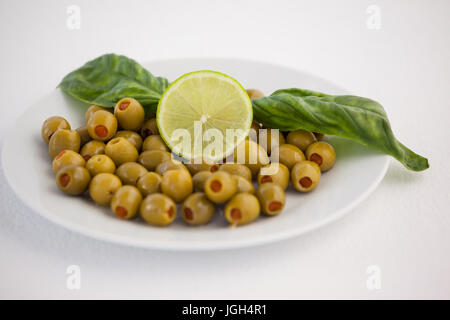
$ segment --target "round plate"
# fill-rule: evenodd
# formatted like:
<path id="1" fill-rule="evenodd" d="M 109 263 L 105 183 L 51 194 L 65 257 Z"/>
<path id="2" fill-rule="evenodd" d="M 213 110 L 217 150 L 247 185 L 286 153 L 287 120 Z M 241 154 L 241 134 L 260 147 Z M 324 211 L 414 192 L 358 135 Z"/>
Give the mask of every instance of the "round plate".
<path id="1" fill-rule="evenodd" d="M 218 213 L 209 225 L 197 227 L 189 227 L 178 217 L 171 226 L 162 228 L 148 225 L 139 220 L 123 221 L 114 217 L 108 208 L 99 207 L 86 198 L 66 196 L 58 190 L 47 151 L 47 145 L 41 140 L 40 132 L 43 121 L 50 116 L 59 115 L 68 119 L 74 129 L 84 122 L 84 112 L 88 106 L 64 94 L 58 88 L 37 102 L 22 115 L 17 125 L 12 128 L 4 143 L 2 155 L 3 167 L 8 181 L 20 198 L 32 209 L 55 223 L 88 236 L 104 240 L 127 245 L 168 250 L 211 250 L 244 247 L 282 240 L 314 230 L 343 216 L 368 196 L 376 187 L 385 175 L 389 161 L 388 157 L 351 141 L 333 137 L 328 139 L 336 149 L 337 159 L 335 166 L 332 170 L 323 174 L 318 188 L 311 193 L 303 194 L 288 189 L 285 210 L 277 217 L 262 217 L 252 224 L 235 228 L 228 227 L 222 212 Z M 231 59 L 178 59 L 152 62 L 143 65 L 154 74 L 167 77 L 171 81 L 188 72 L 207 69 L 219 71 L 234 77 L 246 88 L 257 88 L 268 94 L 279 88 L 300 87 L 335 94 L 346 92 L 329 82 L 296 70 L 266 63 Z"/>

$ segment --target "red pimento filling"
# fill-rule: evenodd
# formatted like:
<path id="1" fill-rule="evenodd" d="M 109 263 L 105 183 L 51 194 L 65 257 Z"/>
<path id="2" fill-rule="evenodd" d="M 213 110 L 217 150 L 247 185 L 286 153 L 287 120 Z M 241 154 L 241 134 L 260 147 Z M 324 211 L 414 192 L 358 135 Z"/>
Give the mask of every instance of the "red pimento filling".
<path id="1" fill-rule="evenodd" d="M 307 177 L 302 177 L 299 181 L 300 185 L 305 188 L 309 188 L 312 184 L 312 182 L 311 178 Z"/>
<path id="2" fill-rule="evenodd" d="M 98 137 L 102 138 L 106 138 L 108 135 L 108 129 L 103 125 L 99 125 L 95 127 L 95 133 Z"/>

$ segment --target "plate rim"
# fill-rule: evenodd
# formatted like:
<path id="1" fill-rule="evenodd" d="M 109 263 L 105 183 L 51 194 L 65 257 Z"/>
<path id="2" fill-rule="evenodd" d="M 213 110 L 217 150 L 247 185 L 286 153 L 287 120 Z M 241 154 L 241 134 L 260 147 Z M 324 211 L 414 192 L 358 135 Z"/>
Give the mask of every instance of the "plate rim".
<path id="1" fill-rule="evenodd" d="M 383 179 L 388 169 L 391 160 L 389 156 L 385 155 L 380 155 L 380 159 L 384 161 L 382 168 L 377 176 L 366 190 L 344 207 L 336 211 L 329 217 L 321 220 L 306 227 L 301 226 L 292 228 L 286 231 L 274 233 L 233 242 L 213 242 L 207 243 L 199 241 L 190 241 L 189 243 L 179 242 L 155 241 L 146 241 L 142 239 L 134 239 L 127 236 L 115 235 L 100 230 L 86 229 L 74 223 L 59 217 L 42 206 L 40 210 L 33 208 L 32 201 L 19 191 L 20 188 L 15 184 L 5 169 L 6 169 L 8 162 L 6 154 L 12 139 L 13 133 L 11 130 L 4 138 L 1 149 L 1 165 L 6 180 L 15 194 L 31 211 L 36 213 L 59 226 L 87 237 L 124 246 L 166 251 L 199 251 L 228 250 L 253 247 L 265 244 L 278 242 L 309 233 L 326 226 L 341 218 L 350 212 L 364 201 L 376 189 Z M 144 62 L 142 65 L 147 65 L 153 63 L 186 60 L 215 60 L 232 62 L 234 61 L 258 63 L 286 69 L 296 71 L 301 73 L 329 83 L 347 93 L 348 91 L 330 81 L 314 75 L 309 72 L 286 66 L 286 65 L 256 60 L 237 58 L 207 57 L 188 57 L 182 58 L 156 59 Z M 24 117 L 32 107 L 30 104 L 20 115 L 15 123 Z M 50 95 L 54 94 L 54 90 L 40 97 L 41 100 Z"/>

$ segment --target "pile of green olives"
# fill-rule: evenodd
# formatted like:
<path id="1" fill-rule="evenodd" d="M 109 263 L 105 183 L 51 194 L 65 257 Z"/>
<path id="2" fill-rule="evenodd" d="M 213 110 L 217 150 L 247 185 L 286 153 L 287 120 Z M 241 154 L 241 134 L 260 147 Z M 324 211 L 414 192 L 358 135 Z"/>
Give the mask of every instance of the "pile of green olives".
<path id="1" fill-rule="evenodd" d="M 266 128 L 254 121 L 252 126 L 254 134 L 243 141 L 236 149 L 233 156 L 224 159 L 224 163 L 212 163 L 204 161 L 187 163 L 175 159 L 159 133 L 155 117 L 147 117 L 143 106 L 134 98 L 123 98 L 113 109 L 92 105 L 85 112 L 86 124 L 74 130 L 65 118 L 54 116 L 49 118 L 43 123 L 41 135 L 48 148 L 53 170 L 56 175 L 56 184 L 61 191 L 72 196 L 87 194 L 97 205 L 110 208 L 113 215 L 120 219 L 128 220 L 138 217 L 149 224 L 157 226 L 167 226 L 175 220 L 179 211 L 181 219 L 189 226 L 207 225 L 218 211 L 222 211 L 226 221 L 232 226 L 244 225 L 256 220 L 260 215 L 275 216 L 281 213 L 286 204 L 286 191 L 289 187 L 303 193 L 312 191 L 318 186 L 322 173 L 332 169 L 336 159 L 335 149 L 323 140 L 323 134 L 302 130 L 279 133 L 278 142 L 270 141 L 274 129 Z M 247 91 L 251 99 L 262 97 L 262 92 L 252 89 Z"/>

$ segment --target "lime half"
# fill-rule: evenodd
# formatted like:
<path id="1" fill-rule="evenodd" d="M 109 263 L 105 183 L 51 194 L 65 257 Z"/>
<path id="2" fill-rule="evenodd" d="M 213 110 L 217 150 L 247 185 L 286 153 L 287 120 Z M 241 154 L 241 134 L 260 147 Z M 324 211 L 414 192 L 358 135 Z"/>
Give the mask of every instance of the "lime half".
<path id="1" fill-rule="evenodd" d="M 188 160 L 206 159 L 212 161 L 218 161 L 232 154 L 237 145 L 244 141 L 249 131 L 253 117 L 251 101 L 243 87 L 233 78 L 219 72 L 204 70 L 185 74 L 173 82 L 162 95 L 157 108 L 157 124 L 161 136 L 172 151 L 182 157 Z"/>

